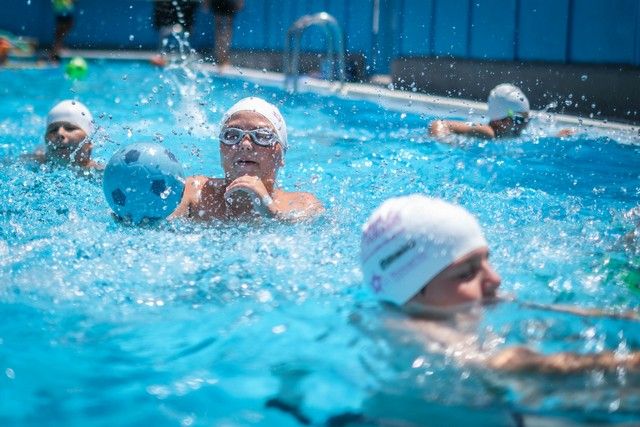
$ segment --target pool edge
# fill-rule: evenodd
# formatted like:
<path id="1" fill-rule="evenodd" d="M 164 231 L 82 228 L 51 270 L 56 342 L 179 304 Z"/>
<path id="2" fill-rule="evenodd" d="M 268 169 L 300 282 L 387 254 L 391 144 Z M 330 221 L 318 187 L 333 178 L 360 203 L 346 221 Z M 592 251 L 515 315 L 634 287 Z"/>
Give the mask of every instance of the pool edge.
<path id="1" fill-rule="evenodd" d="M 487 110 L 487 103 L 457 98 L 452 98 L 407 91 L 365 83 L 346 83 L 342 89 L 337 83 L 309 77 L 302 76 L 299 85 L 301 92 L 311 92 L 327 95 L 336 95 L 375 102 L 387 108 L 405 111 L 408 107 L 414 110 L 417 108 L 424 112 L 445 112 L 467 116 L 471 114 L 484 114 Z M 532 116 L 544 118 L 563 126 L 596 128 L 620 131 L 631 134 L 635 137 L 640 137 L 640 126 L 605 120 L 599 120 L 568 115 L 532 110 Z M 228 77 L 237 77 L 250 80 L 260 84 L 283 88 L 285 87 L 285 74 L 270 71 L 234 66 L 220 68 L 213 64 L 199 64 L 200 68 L 217 75 Z M 148 60 L 157 53 L 145 51 L 102 51 L 73 50 L 64 52 L 63 57 L 81 56 L 90 59 L 108 59 L 144 61 Z"/>

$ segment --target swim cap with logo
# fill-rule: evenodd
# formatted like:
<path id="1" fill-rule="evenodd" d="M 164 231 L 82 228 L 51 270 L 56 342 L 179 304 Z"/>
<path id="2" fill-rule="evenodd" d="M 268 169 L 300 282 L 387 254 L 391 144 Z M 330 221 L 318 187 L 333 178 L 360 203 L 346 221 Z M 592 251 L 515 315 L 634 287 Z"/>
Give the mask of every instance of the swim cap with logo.
<path id="1" fill-rule="evenodd" d="M 399 305 L 406 303 L 437 275 L 455 261 L 472 251 L 488 246 L 476 218 L 463 208 L 439 199 L 431 198 L 421 195 L 411 195 L 389 199 L 376 209 L 363 227 L 361 243 L 361 262 L 365 282 L 381 300 L 392 302 Z"/>
<path id="2" fill-rule="evenodd" d="M 488 99 L 488 116 L 490 120 L 500 120 L 518 113 L 528 113 L 530 109 L 529 101 L 523 92 L 517 87 L 511 84 L 506 83 L 496 86 L 490 93 Z"/>
<path id="3" fill-rule="evenodd" d="M 64 100 L 53 107 L 48 113 L 46 125 L 48 129 L 50 124 L 60 122 L 66 122 L 76 126 L 83 130 L 88 136 L 93 130 L 93 118 L 87 107 L 79 101 L 71 100 Z"/>
<path id="4" fill-rule="evenodd" d="M 287 129 L 284 119 L 278 108 L 274 105 L 258 97 L 247 97 L 239 101 L 226 111 L 221 122 L 221 127 L 224 127 L 225 124 L 233 114 L 242 111 L 250 111 L 258 113 L 267 119 L 274 127 L 281 143 L 283 150 L 288 150 Z"/>

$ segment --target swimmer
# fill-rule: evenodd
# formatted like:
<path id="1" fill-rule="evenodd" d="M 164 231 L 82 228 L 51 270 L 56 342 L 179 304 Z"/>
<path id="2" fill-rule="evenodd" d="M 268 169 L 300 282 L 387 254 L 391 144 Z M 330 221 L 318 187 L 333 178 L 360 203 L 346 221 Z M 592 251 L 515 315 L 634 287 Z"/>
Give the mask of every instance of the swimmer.
<path id="1" fill-rule="evenodd" d="M 487 102 L 489 123 L 485 125 L 477 123 L 468 123 L 460 121 L 444 120 L 437 120 L 430 123 L 429 130 L 430 135 L 436 137 L 442 137 L 452 134 L 464 135 L 489 139 L 511 137 L 518 137 L 528 125 L 530 108 L 528 99 L 518 87 L 505 83 L 497 86 L 491 91 Z"/>
<path id="2" fill-rule="evenodd" d="M 323 211 L 322 204 L 313 194 L 302 192 L 288 192 L 278 188 L 276 180 L 278 169 L 284 165 L 284 155 L 288 147 L 287 132 L 285 121 L 277 107 L 259 98 L 251 97 L 240 100 L 223 115 L 219 137 L 221 161 L 225 176 L 221 178 L 214 178 L 203 176 L 194 176 L 187 178 L 182 201 L 171 217 L 186 217 L 196 220 L 226 219 L 244 217 L 264 217 L 287 221 L 297 221 L 312 217 Z"/>
<path id="3" fill-rule="evenodd" d="M 54 106 L 49 112 L 47 118 L 47 125 L 45 135 L 45 147 L 26 157 L 39 163 L 55 163 L 87 169 L 104 169 L 103 165 L 91 159 L 92 145 L 89 135 L 93 132 L 93 118 L 87 107 L 78 101 L 72 100 L 65 100 Z"/>
<path id="4" fill-rule="evenodd" d="M 403 326 L 415 330 L 430 343 L 430 349 L 436 342 L 443 349 L 459 356 L 460 362 L 511 372 L 535 371 L 552 374 L 568 374 L 596 369 L 613 372 L 618 368 L 640 370 L 640 352 L 632 352 L 627 355 L 618 355 L 608 351 L 592 354 L 579 354 L 568 352 L 545 355 L 522 346 L 513 347 L 492 353 L 477 346 L 472 334 L 466 334 L 457 327 L 462 319 L 468 319 L 477 314 L 477 307 L 503 300 L 497 295 L 501 279 L 490 264 L 488 244 L 476 219 L 464 209 L 441 200 L 418 195 L 389 199 L 375 211 L 364 226 L 361 243 L 361 258 L 365 281 L 379 299 L 400 308 L 411 317 Z M 610 314 L 594 310 L 582 310 L 576 307 L 532 305 L 529 306 L 588 316 L 606 316 Z M 637 319 L 636 313 L 611 316 Z"/>

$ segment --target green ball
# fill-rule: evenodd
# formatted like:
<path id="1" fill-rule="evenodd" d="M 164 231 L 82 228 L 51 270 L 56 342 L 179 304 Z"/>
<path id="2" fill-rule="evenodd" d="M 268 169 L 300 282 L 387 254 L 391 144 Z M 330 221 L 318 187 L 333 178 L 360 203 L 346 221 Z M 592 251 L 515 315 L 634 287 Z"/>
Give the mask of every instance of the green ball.
<path id="1" fill-rule="evenodd" d="M 66 67 L 65 72 L 68 77 L 72 79 L 81 79 L 85 78 L 88 72 L 88 67 L 87 63 L 83 58 L 79 57 L 73 57 L 69 62 Z"/>

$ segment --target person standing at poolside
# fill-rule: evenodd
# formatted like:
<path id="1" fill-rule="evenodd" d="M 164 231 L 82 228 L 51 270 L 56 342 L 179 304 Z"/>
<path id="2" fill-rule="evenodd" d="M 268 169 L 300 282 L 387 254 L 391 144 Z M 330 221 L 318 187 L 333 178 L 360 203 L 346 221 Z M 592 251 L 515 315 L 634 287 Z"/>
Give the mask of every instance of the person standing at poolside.
<path id="1" fill-rule="evenodd" d="M 55 17 L 55 24 L 54 39 L 50 56 L 50 60 L 57 62 L 60 60 L 60 54 L 66 37 L 73 27 L 74 23 L 74 0 L 52 0 Z"/>
<path id="2" fill-rule="evenodd" d="M 285 121 L 277 107 L 259 98 L 249 97 L 239 101 L 223 115 L 219 137 L 221 161 L 225 176 L 221 178 L 214 178 L 203 176 L 191 176 L 186 181 L 184 194 L 181 203 L 171 217 L 184 217 L 199 220 L 264 217 L 287 221 L 296 221 L 312 217 L 323 211 L 322 204 L 313 194 L 302 192 L 288 192 L 278 188 L 276 180 L 278 171 L 284 164 L 284 155 L 288 147 L 287 132 Z"/>
<path id="3" fill-rule="evenodd" d="M 0 37 L 0 66 L 2 66 L 6 64 L 8 59 L 9 53 L 13 46 L 10 41 L 6 38 L 4 37 Z"/>
<path id="4" fill-rule="evenodd" d="M 154 26 L 159 33 L 160 39 L 159 47 L 162 50 L 167 39 L 171 34 L 179 34 L 186 35 L 190 34 L 194 23 L 194 16 L 200 0 L 155 0 L 154 5 L 153 20 Z M 166 65 L 166 60 L 162 55 L 158 54 L 153 56 L 149 61 L 155 65 L 162 66 Z"/>
<path id="5" fill-rule="evenodd" d="M 39 163 L 53 163 L 88 169 L 103 169 L 103 165 L 92 160 L 92 144 L 89 137 L 93 132 L 94 124 L 92 115 L 86 106 L 79 101 L 71 100 L 65 100 L 55 105 L 49 112 L 47 118 L 47 125 L 44 137 L 45 141 L 45 147 L 28 156 L 27 159 L 35 160 Z"/>
<path id="6" fill-rule="evenodd" d="M 244 7 L 244 0 L 205 0 L 207 7 L 211 8 L 214 15 L 215 37 L 214 59 L 216 64 L 220 67 L 225 67 L 230 65 L 230 52 L 233 29 L 233 21 L 235 14 Z"/>
<path id="7" fill-rule="evenodd" d="M 485 125 L 477 123 L 471 123 L 449 120 L 437 120 L 430 123 L 429 132 L 431 136 L 442 137 L 452 134 L 465 135 L 489 139 L 509 137 L 518 137 L 528 125 L 530 108 L 528 99 L 519 88 L 511 84 L 505 83 L 497 86 L 491 91 L 487 102 L 489 123 Z"/>
<path id="8" fill-rule="evenodd" d="M 544 355 L 522 346 L 512 347 L 491 353 L 476 346 L 475 340 L 468 338 L 457 326 L 461 319 L 468 320 L 476 306 L 501 301 L 496 294 L 502 280 L 489 263 L 488 245 L 476 219 L 464 209 L 440 200 L 419 195 L 389 199 L 375 210 L 363 228 L 361 244 L 361 261 L 365 282 L 380 300 L 400 308 L 414 318 L 403 326 L 415 329 L 433 346 L 438 343 L 444 351 L 455 348 L 458 361 L 510 372 L 534 371 L 546 373 L 565 374 L 597 369 L 612 372 L 619 368 L 640 370 L 640 352 L 631 352 L 627 355 L 618 355 L 608 351 L 592 354 L 560 353 Z M 530 304 L 535 308 L 564 312 L 587 316 L 608 316 L 638 319 L 634 312 L 618 315 L 563 306 L 547 306 Z"/>

